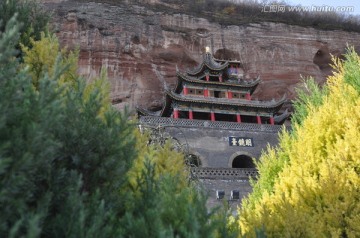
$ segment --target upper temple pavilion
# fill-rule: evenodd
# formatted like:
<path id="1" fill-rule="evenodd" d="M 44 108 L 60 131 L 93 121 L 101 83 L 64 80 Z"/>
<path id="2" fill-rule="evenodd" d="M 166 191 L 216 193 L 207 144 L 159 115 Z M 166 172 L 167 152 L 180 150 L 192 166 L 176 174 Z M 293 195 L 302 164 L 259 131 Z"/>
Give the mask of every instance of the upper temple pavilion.
<path id="1" fill-rule="evenodd" d="M 138 116 L 147 116 L 170 117 L 175 119 L 182 118 L 192 120 L 200 120 L 223 121 L 243 123 L 272 124 L 270 125 L 282 124 L 288 116 L 287 111 L 278 116 L 278 112 L 286 100 L 285 96 L 279 100 L 264 101 L 252 100 L 252 94 L 261 81 L 259 77 L 255 79 L 245 80 L 243 67 L 241 61 L 231 60 L 221 60 L 215 59 L 211 53 L 207 50 L 200 65 L 193 69 L 182 72 L 177 71 L 177 84 L 173 90 L 166 89 L 165 101 L 162 110 L 155 112 L 151 112 L 141 108 L 137 108 Z"/>

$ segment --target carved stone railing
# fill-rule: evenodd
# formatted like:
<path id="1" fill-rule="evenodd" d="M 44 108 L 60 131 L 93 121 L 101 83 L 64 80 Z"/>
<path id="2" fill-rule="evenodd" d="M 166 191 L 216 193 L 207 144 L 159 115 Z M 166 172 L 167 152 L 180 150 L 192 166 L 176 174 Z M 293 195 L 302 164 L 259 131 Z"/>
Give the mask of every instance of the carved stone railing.
<path id="1" fill-rule="evenodd" d="M 255 178 L 258 174 L 257 170 L 256 169 L 246 168 L 239 168 L 241 169 L 233 168 L 192 168 L 191 171 L 192 175 L 196 178 L 203 179 L 249 179 L 249 177 Z"/>
<path id="2" fill-rule="evenodd" d="M 242 131 L 256 131 L 263 132 L 276 133 L 280 131 L 283 126 L 278 125 L 258 124 L 243 123 L 229 122 L 215 121 L 199 120 L 177 119 L 170 118 L 164 117 L 146 116 L 140 118 L 140 124 L 154 126 L 158 127 L 159 125 L 164 127 L 168 126 L 177 127 L 201 127 L 219 129 L 241 130 Z M 287 130 L 290 130 L 290 127 L 286 127 Z"/>

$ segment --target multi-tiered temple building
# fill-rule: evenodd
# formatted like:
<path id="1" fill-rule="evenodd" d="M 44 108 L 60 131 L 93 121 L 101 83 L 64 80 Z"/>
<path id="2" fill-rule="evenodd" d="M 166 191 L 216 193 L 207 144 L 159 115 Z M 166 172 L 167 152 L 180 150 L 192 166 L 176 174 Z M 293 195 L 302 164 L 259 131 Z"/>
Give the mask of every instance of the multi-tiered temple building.
<path id="1" fill-rule="evenodd" d="M 271 125 L 280 124 L 287 118 L 287 111 L 280 115 L 277 114 L 285 101 L 285 96 L 277 101 L 262 101 L 252 100 L 252 95 L 258 85 L 261 81 L 259 77 L 255 79 L 249 80 L 244 80 L 244 72 L 239 61 L 231 61 L 217 60 L 213 58 L 212 54 L 207 52 L 202 63 L 196 68 L 183 73 L 177 71 L 177 86 L 172 90 L 166 90 L 165 104 L 163 108 L 160 112 L 150 112 L 143 109 L 138 109 L 138 113 L 142 116 L 151 116 L 170 117 L 175 119 L 179 119 L 221 121 L 244 123 L 271 124 Z"/>
<path id="2" fill-rule="evenodd" d="M 279 100 L 263 101 L 253 100 L 252 95 L 261 81 L 259 77 L 255 79 L 247 79 L 241 61 L 225 60 L 219 60 L 214 58 L 211 53 L 206 52 L 200 65 L 194 69 L 183 72 L 177 71 L 177 85 L 172 89 L 166 89 L 164 104 L 162 110 L 155 112 L 151 112 L 145 109 L 138 108 L 138 114 L 142 125 L 162 127 L 175 139 L 186 145 L 188 153 L 197 158 L 196 166 L 193 170 L 194 175 L 201 179 L 209 191 L 222 189 L 228 195 L 234 188 L 241 192 L 240 197 L 248 193 L 250 188 L 247 181 L 248 177 L 255 174 L 253 159 L 259 159 L 262 150 L 269 144 L 276 145 L 278 138 L 277 134 L 282 127 L 281 125 L 288 116 L 288 111 L 279 112 L 286 99 L 285 96 Z"/>

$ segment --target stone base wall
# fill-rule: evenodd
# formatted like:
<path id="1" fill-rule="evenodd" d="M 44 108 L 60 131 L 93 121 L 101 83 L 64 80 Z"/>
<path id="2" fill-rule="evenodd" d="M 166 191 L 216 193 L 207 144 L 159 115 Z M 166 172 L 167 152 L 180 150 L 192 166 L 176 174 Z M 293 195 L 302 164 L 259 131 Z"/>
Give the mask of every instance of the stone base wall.
<path id="1" fill-rule="evenodd" d="M 259 159 L 262 150 L 266 149 L 268 144 L 275 146 L 278 142 L 278 133 L 281 129 L 286 127 L 274 125 L 265 125 L 225 122 L 215 122 L 198 120 L 178 119 L 155 117 L 141 117 L 140 122 L 143 127 L 161 128 L 172 137 L 176 139 L 183 146 L 185 151 L 200 158 L 202 167 L 217 168 L 231 168 L 233 160 L 240 155 L 245 155 L 255 159 Z M 233 146 L 231 142 L 231 138 L 244 138 L 251 139 L 251 146 Z"/>

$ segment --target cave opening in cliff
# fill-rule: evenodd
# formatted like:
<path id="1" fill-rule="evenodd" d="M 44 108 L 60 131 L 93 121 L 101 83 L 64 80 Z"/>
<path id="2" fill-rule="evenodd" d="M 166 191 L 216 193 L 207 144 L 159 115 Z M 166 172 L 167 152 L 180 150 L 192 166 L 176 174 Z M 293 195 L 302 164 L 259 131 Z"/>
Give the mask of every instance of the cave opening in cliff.
<path id="1" fill-rule="evenodd" d="M 214 57 L 218 59 L 229 60 L 233 59 L 234 60 L 240 59 L 240 56 L 238 52 L 224 48 L 220 49 L 219 49 L 215 52 Z"/>
<path id="2" fill-rule="evenodd" d="M 325 73 L 329 73 L 330 70 L 331 72 L 331 61 L 332 63 L 331 55 L 327 46 L 322 46 L 324 47 L 319 48 L 315 54 L 313 58 L 313 63 L 317 65 L 321 71 L 322 71 Z"/>

